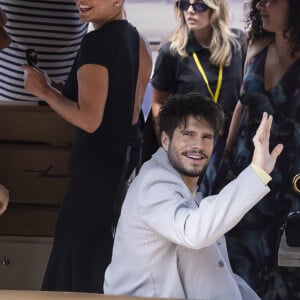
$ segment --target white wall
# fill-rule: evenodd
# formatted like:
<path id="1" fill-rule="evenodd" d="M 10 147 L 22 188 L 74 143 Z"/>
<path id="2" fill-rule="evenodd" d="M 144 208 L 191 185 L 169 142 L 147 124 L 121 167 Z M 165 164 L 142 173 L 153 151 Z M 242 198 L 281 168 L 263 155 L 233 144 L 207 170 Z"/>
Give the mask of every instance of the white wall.
<path id="1" fill-rule="evenodd" d="M 173 9 L 175 0 L 125 0 L 125 7 L 127 15 L 128 20 L 133 24 L 143 33 L 144 33 L 150 42 L 158 42 L 162 40 L 168 36 L 172 31 L 176 25 L 176 22 Z M 229 0 L 232 15 L 231 20 L 231 26 L 243 29 L 244 28 L 243 21 L 243 0 Z"/>

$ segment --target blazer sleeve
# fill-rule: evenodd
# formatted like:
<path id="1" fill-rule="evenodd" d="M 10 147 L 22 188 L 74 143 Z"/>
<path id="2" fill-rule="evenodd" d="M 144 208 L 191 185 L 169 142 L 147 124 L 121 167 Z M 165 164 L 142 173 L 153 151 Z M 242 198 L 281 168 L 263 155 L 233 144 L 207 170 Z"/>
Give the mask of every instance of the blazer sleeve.
<path id="1" fill-rule="evenodd" d="M 139 203 L 140 213 L 147 226 L 154 232 L 168 240 L 179 245 L 194 249 L 199 249 L 210 246 L 218 240 L 221 236 L 234 227 L 249 210 L 270 191 L 269 187 L 264 185 L 255 172 L 252 166 L 249 166 L 234 180 L 224 187 L 218 195 L 207 197 L 201 200 L 199 207 L 192 208 L 190 204 L 189 194 L 166 174 L 152 179 L 141 190 L 142 197 Z"/>

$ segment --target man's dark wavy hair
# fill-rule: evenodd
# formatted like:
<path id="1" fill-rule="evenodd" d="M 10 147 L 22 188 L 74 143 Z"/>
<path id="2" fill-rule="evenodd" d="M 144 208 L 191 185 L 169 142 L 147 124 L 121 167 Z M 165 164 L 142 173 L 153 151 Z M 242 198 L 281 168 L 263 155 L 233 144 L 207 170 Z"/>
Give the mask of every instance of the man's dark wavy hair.
<path id="1" fill-rule="evenodd" d="M 224 118 L 224 113 L 220 106 L 212 101 L 211 99 L 199 93 L 195 92 L 190 92 L 190 93 L 174 95 L 170 96 L 164 105 L 161 107 L 158 118 L 158 122 L 160 131 L 160 135 L 164 130 L 171 139 L 175 130 L 178 127 L 182 124 L 186 124 L 187 118 L 192 115 L 195 119 L 202 120 L 206 121 L 211 127 L 214 132 L 215 136 L 221 133 L 223 128 Z"/>
<path id="2" fill-rule="evenodd" d="M 290 47 L 292 56 L 293 55 L 300 50 L 300 28 L 299 24 L 300 12 L 300 0 L 287 0 L 289 5 L 288 20 L 286 26 L 284 30 L 284 35 L 288 40 Z M 256 8 L 256 6 L 259 0 L 252 0 L 250 8 L 250 12 L 248 17 L 246 21 L 247 23 L 247 27 L 250 28 L 249 33 L 248 41 L 252 42 L 258 39 L 266 37 L 270 37 L 274 36 L 274 33 L 264 30 L 262 26 L 262 22 L 260 17 L 259 12 Z M 288 38 L 287 33 L 290 32 L 290 36 Z"/>

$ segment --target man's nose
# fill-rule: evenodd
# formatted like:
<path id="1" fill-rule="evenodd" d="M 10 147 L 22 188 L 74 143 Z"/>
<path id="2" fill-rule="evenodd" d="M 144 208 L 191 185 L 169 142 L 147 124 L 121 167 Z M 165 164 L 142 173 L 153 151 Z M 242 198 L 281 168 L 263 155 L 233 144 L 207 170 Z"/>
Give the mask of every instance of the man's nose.
<path id="1" fill-rule="evenodd" d="M 193 149 L 203 149 L 205 145 L 205 142 L 202 138 L 198 138 L 197 140 L 196 138 L 192 146 Z"/>

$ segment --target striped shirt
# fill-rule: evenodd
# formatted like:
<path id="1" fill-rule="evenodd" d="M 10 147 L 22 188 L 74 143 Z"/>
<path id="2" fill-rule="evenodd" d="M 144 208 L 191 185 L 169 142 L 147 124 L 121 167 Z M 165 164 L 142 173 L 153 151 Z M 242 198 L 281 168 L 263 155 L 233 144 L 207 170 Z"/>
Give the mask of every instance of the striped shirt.
<path id="1" fill-rule="evenodd" d="M 82 38 L 86 33 L 88 24 L 82 23 L 79 19 L 79 13 L 74 0 L 49 0 L 51 1 L 37 0 L 30 1 L 24 0 L 0 0 L 0 5 L 7 15 L 8 21 L 5 27 L 12 40 L 11 44 L 0 52 L 0 100 L 6 100 L 35 101 L 39 99 L 29 94 L 24 90 L 23 71 L 22 64 L 26 63 L 26 49 L 33 49 L 37 52 L 38 60 L 38 66 L 47 73 L 52 80 L 57 81 L 61 80 L 65 81 L 69 73 L 80 44 Z"/>

